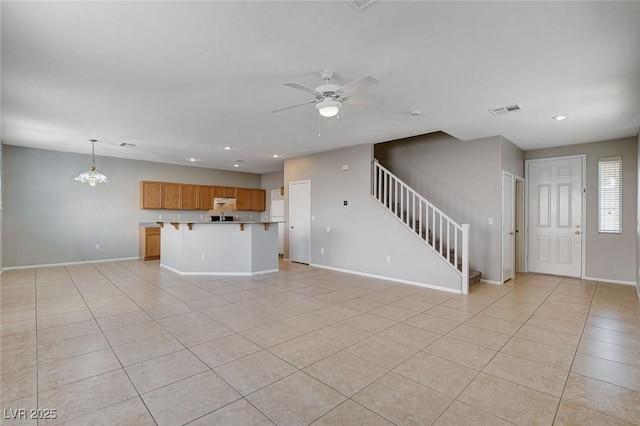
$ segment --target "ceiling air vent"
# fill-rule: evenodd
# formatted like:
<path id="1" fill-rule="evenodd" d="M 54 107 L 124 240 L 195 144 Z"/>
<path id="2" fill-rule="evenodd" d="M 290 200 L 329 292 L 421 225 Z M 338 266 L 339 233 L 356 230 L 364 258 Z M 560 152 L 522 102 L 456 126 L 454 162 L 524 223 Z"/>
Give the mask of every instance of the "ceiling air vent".
<path id="1" fill-rule="evenodd" d="M 496 108 L 490 110 L 491 113 L 497 116 L 503 115 L 520 111 L 524 110 L 520 104 L 515 104 L 513 105 L 512 105 Z"/>
<path id="2" fill-rule="evenodd" d="M 377 0 L 345 0 L 353 7 L 357 10 L 360 11 L 364 10 L 366 8 L 376 1 Z"/>

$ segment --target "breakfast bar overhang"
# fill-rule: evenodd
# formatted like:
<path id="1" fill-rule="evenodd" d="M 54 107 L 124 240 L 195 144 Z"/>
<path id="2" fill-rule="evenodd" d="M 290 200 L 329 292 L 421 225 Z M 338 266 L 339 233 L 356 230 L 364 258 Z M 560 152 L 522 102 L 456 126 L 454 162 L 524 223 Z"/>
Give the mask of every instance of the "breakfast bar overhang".
<path id="1" fill-rule="evenodd" d="M 168 221 L 158 223 L 161 227 L 161 262 L 160 266 L 182 275 L 232 275 L 245 276 L 262 274 L 278 271 L 278 228 L 270 223 L 260 222 L 200 222 Z"/>

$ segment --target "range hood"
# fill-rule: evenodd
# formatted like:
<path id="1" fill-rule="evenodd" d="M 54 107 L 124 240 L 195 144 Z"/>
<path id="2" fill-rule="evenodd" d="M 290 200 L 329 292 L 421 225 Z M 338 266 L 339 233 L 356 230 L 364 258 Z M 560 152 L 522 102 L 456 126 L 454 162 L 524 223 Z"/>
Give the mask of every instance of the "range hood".
<path id="1" fill-rule="evenodd" d="M 222 197 L 220 198 L 214 198 L 214 200 L 213 200 L 215 204 L 235 204 L 236 202 L 236 198 Z"/>

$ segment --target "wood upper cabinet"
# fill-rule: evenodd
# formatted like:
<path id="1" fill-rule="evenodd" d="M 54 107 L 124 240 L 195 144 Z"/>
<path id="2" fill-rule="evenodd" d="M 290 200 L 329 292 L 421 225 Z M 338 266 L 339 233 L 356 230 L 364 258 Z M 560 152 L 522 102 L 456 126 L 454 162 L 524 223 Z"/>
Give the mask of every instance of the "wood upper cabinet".
<path id="1" fill-rule="evenodd" d="M 198 203 L 197 201 L 198 210 L 213 210 L 214 186 L 204 186 L 200 185 L 202 186 L 198 186 Z"/>
<path id="2" fill-rule="evenodd" d="M 213 198 L 236 198 L 237 202 L 232 210 L 245 211 L 264 211 L 266 207 L 266 191 L 262 189 L 242 188 L 162 182 L 140 181 L 140 203 L 142 209 L 201 210 L 214 210 Z"/>
<path id="3" fill-rule="evenodd" d="M 265 203 L 266 195 L 266 191 L 261 189 L 236 188 L 236 204 L 234 210 L 243 211 L 264 211 L 266 208 Z"/>
<path id="4" fill-rule="evenodd" d="M 214 186 L 214 198 L 232 198 L 236 197 L 236 189 L 238 188 L 232 187 Z"/>
<path id="5" fill-rule="evenodd" d="M 162 209 L 162 199 L 163 201 L 162 192 L 163 186 L 162 182 L 140 181 L 140 204 L 142 209 Z"/>
<path id="6" fill-rule="evenodd" d="M 191 210 L 196 210 L 198 207 L 198 185 L 184 184 L 180 184 L 180 209 Z"/>
<path id="7" fill-rule="evenodd" d="M 236 188 L 235 191 L 236 204 L 235 205 L 234 210 L 243 211 L 251 210 L 251 189 L 243 188 Z"/>
<path id="8" fill-rule="evenodd" d="M 180 202 L 181 184 L 173 183 L 163 183 L 163 198 L 162 209 L 180 209 Z"/>
<path id="9" fill-rule="evenodd" d="M 266 210 L 266 191 L 262 189 L 253 189 L 251 192 L 251 211 L 259 211 L 261 212 Z"/>

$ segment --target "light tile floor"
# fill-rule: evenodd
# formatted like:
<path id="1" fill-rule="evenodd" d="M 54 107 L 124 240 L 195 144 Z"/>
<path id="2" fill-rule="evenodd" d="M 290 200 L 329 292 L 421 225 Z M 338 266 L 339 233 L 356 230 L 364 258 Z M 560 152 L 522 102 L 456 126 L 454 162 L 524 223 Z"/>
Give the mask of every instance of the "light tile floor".
<path id="1" fill-rule="evenodd" d="M 468 297 L 283 262 L 280 272 L 256 277 L 180 277 L 161 269 L 156 262 L 128 261 L 75 266 L 8 271 L 1 276 L 1 424 L 38 424 L 36 420 L 9 420 L 19 414 L 49 416 L 55 410 L 56 418 L 38 423 L 96 424 L 315 425 L 493 425 L 510 424 L 607 425 L 640 424 L 640 306 L 634 287 L 542 275 L 522 275 L 502 286 L 474 285 Z"/>

